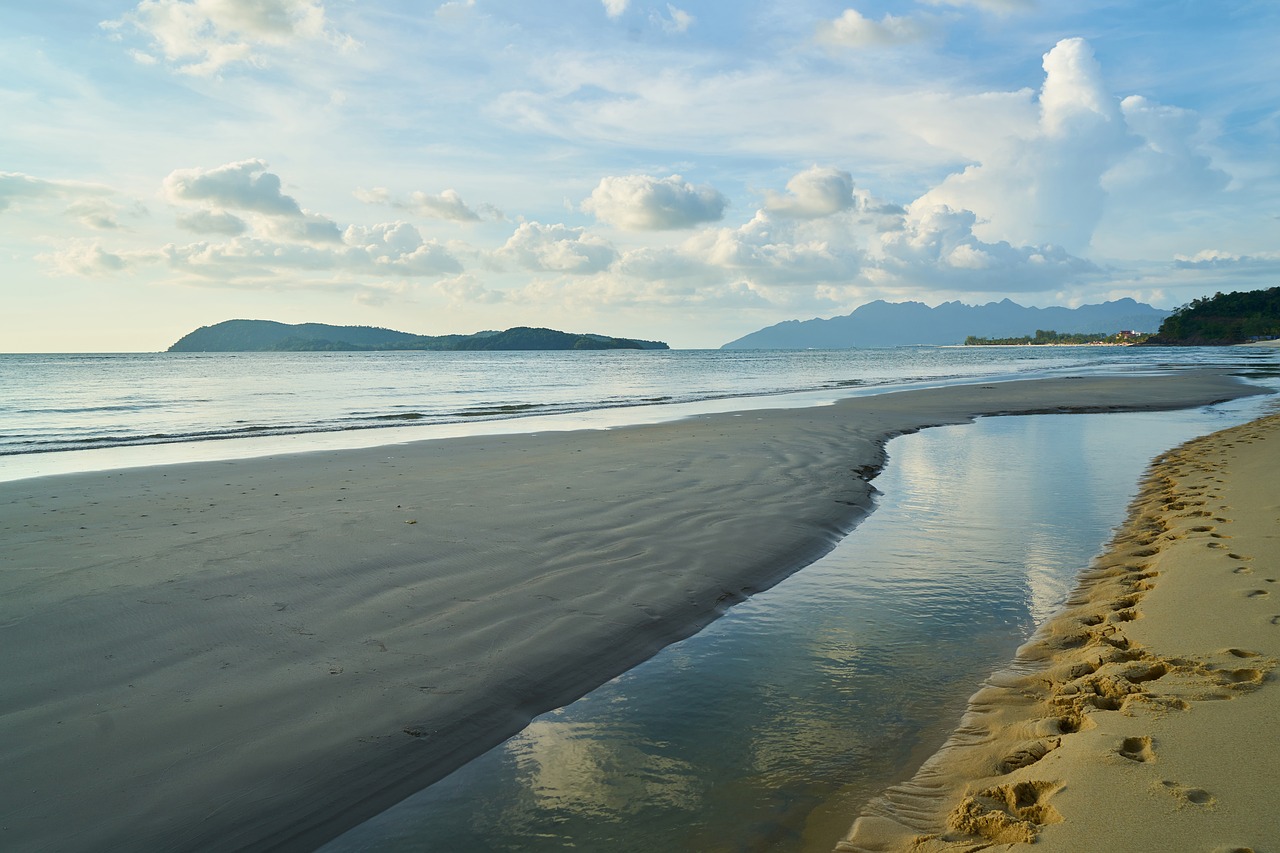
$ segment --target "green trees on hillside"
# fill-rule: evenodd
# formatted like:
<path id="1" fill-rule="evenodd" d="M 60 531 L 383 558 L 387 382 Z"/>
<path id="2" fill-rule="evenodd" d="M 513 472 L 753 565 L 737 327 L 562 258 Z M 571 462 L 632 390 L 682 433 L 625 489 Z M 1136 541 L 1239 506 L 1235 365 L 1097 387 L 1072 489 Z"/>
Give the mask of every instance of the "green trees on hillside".
<path id="1" fill-rule="evenodd" d="M 1225 294 L 1218 293 L 1211 297 L 1202 297 L 1175 309 L 1172 315 L 1165 319 L 1156 335 L 1146 342 L 1151 345 L 1221 345 L 1242 343 L 1254 338 L 1268 338 L 1280 336 L 1280 286 L 1269 289 Z"/>

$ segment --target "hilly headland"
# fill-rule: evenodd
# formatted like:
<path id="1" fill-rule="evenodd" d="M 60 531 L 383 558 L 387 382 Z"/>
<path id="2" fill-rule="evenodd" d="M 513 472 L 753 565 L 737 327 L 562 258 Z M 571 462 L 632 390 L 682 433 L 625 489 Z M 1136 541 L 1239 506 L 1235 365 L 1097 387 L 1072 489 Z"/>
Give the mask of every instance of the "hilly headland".
<path id="1" fill-rule="evenodd" d="M 380 351 L 428 350 L 433 351 L 604 350 L 624 349 L 647 350 L 664 350 L 669 348 L 665 342 L 621 338 L 597 334 L 576 334 L 546 328 L 516 327 L 505 330 L 437 336 L 418 335 L 384 328 L 364 326 L 340 326 L 316 323 L 288 324 L 273 321 L 237 319 L 199 328 L 184 336 L 168 348 L 168 352 L 225 352 Z"/>

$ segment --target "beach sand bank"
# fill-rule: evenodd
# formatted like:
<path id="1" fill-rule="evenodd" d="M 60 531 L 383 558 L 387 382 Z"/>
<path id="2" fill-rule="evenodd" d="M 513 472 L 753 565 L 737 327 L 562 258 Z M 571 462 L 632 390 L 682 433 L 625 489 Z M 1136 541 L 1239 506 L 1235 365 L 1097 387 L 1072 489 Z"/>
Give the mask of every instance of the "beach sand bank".
<path id="1" fill-rule="evenodd" d="M 811 409 L 754 411 L 615 430 L 455 439 L 352 450 L 48 477 L 0 484 L 0 637 L 4 644 L 0 722 L 0 848 L 19 850 L 310 850 L 517 732 L 532 716 L 572 700 L 705 624 L 729 605 L 817 558 L 868 511 L 886 439 L 931 425 L 963 423 L 978 415 L 1178 408 L 1228 399 L 1251 392 L 1226 375 L 1198 371 L 1158 377 L 1093 377 L 952 387 L 860 398 Z"/>
<path id="2" fill-rule="evenodd" d="M 1183 444 L 1156 460 L 1123 528 L 1087 573 L 1063 612 L 1048 622 L 1019 652 L 1015 665 L 997 674 L 970 700 L 970 709 L 949 741 L 910 782 L 891 789 L 866 809 L 839 852 L 1014 850 L 1033 840 L 1037 850 L 1239 853 L 1280 849 L 1280 764 L 1274 734 L 1280 711 L 1274 671 L 1280 658 L 1280 564 L 1280 414 Z"/>

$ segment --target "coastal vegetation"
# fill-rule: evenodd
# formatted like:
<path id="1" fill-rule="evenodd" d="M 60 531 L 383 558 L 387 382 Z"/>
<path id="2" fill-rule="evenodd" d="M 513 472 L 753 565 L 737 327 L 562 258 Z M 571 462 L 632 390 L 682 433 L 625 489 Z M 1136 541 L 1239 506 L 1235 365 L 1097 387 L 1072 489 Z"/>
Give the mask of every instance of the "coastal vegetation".
<path id="1" fill-rule="evenodd" d="M 1129 331 L 1123 331 L 1112 334 L 1102 333 L 1062 333 L 1050 330 L 1037 330 L 1034 336 L 1027 335 L 1003 338 L 986 338 L 969 335 L 964 342 L 964 346 L 1049 345 L 1128 345 L 1145 341 L 1150 335 Z"/>
<path id="2" fill-rule="evenodd" d="M 1280 286 L 1263 290 L 1237 292 L 1196 299 L 1175 309 L 1162 323 L 1157 333 L 1145 342 L 1149 345 L 1180 346 L 1225 345 L 1244 343 L 1254 339 L 1267 339 L 1280 337 Z"/>
<path id="3" fill-rule="evenodd" d="M 290 324 L 261 320 L 230 320 L 193 331 L 168 348 L 168 352 L 273 352 L 393 351 L 418 350 L 440 351 L 669 349 L 665 342 L 628 339 L 596 334 L 568 333 L 546 328 L 516 327 L 502 331 L 485 331 L 464 335 L 427 336 L 368 326 L 336 326 L 324 324 Z"/>

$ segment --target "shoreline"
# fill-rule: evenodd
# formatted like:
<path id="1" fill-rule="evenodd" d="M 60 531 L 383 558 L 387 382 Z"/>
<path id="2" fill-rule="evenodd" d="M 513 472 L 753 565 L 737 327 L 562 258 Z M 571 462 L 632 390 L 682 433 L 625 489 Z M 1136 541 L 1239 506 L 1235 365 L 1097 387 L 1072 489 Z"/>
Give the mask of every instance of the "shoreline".
<path id="1" fill-rule="evenodd" d="M 1159 378 L 1099 376 L 949 387 L 862 398 L 813 409 L 750 411 L 606 431 L 482 437 L 258 459 L 61 476 L 0 484 L 5 511 L 1 626 L 8 649 L 3 748 L 7 811 L 0 837 L 10 845 L 89 849 L 138 845 L 171 849 L 312 849 L 503 740 L 539 712 L 564 704 L 706 624 L 727 607 L 819 557 L 870 510 L 870 478 L 882 463 L 888 437 L 984 415 L 1184 408 L 1258 393 L 1221 372 L 1189 371 Z"/>
<path id="2" fill-rule="evenodd" d="M 1108 550 L 1092 563 L 1064 608 L 1020 648 L 1013 663 L 992 675 L 970 700 L 968 711 L 948 740 L 908 782 L 893 786 L 867 805 L 836 852 L 905 851 L 936 853 L 977 849 L 1014 850 L 1021 843 L 1065 852 L 1105 846 L 1128 851 L 1271 849 L 1280 839 L 1273 817 L 1280 806 L 1280 765 L 1264 736 L 1280 712 L 1280 695 L 1272 684 L 1280 656 L 1280 621 L 1271 602 L 1280 573 L 1268 566 L 1280 493 L 1275 484 L 1274 442 L 1280 441 L 1280 413 L 1192 440 L 1156 458 Z"/>

